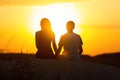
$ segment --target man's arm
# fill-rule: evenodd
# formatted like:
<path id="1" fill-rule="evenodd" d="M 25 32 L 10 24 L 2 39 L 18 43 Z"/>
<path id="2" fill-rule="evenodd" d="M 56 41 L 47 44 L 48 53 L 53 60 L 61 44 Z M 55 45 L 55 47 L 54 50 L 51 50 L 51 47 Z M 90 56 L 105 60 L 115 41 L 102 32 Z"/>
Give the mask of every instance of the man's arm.
<path id="1" fill-rule="evenodd" d="M 56 53 L 57 56 L 60 54 L 62 47 L 60 44 L 57 51 L 57 55 Z"/>
<path id="2" fill-rule="evenodd" d="M 81 55 L 83 51 L 82 45 L 80 46 L 79 47 L 79 54 Z"/>
<path id="3" fill-rule="evenodd" d="M 61 43 L 63 43 L 62 39 L 63 41 L 63 36 L 61 36 L 58 46 L 57 53 L 56 55 L 58 56 L 60 54 L 63 44 Z"/>
<path id="4" fill-rule="evenodd" d="M 83 46 L 82 48 L 83 42 L 80 36 L 79 35 L 80 41 L 79 52 L 80 56 L 81 55 L 83 51 Z"/>

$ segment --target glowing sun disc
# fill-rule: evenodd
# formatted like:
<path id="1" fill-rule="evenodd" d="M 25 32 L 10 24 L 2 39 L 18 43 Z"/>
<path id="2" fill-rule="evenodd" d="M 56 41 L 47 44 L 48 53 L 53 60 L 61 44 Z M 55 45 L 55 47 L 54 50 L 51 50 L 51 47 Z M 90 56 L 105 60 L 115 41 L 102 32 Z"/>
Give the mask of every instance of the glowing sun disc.
<path id="1" fill-rule="evenodd" d="M 34 33 L 39 30 L 40 30 L 40 20 L 45 17 L 49 19 L 52 25 L 52 29 L 54 32 L 56 37 L 56 41 L 58 42 L 61 35 L 66 32 L 66 28 L 65 25 L 66 27 L 66 22 L 70 20 L 74 21 L 76 25 L 76 29 L 77 29 L 79 28 L 77 27 L 81 22 L 82 19 L 78 16 L 82 14 L 77 14 L 77 10 L 75 8 L 74 4 L 70 3 L 72 4 L 57 4 L 51 5 L 40 7 L 36 6 L 35 8 L 34 6 L 30 16 L 31 20 L 29 21 L 31 22 L 30 25 L 31 28 L 30 29 L 32 33 Z M 74 30 L 76 31 L 78 30 Z"/>

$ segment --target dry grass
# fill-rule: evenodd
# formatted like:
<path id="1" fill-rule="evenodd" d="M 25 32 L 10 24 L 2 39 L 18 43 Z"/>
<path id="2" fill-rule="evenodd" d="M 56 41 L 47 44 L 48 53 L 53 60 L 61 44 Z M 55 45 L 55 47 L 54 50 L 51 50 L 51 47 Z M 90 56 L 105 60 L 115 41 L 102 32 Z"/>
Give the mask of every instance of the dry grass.
<path id="1" fill-rule="evenodd" d="M 64 61 L 52 59 L 38 59 L 34 58 L 34 55 L 16 54 L 7 54 L 6 56 L 2 55 L 1 57 L 0 55 L 0 80 L 120 80 L 120 69 L 118 68 L 113 67 L 101 64 L 92 63 L 81 61 Z"/>

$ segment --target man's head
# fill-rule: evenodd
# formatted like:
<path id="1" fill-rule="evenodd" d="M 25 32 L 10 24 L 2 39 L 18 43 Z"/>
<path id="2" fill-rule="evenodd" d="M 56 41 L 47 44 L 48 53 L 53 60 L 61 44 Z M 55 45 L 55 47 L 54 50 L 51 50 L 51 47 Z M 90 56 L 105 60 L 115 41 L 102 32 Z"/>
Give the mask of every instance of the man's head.
<path id="1" fill-rule="evenodd" d="M 75 27 L 75 23 L 72 21 L 68 21 L 66 25 L 66 28 L 68 32 L 73 32 L 73 30 Z"/>

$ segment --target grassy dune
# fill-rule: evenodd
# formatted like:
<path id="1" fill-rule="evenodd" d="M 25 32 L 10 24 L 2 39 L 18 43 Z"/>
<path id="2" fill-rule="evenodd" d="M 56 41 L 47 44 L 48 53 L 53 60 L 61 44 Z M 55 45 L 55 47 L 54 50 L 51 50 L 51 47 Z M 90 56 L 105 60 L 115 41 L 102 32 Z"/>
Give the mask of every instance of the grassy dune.
<path id="1" fill-rule="evenodd" d="M 120 68 L 109 66 L 105 64 L 103 64 L 93 63 L 89 61 L 66 61 L 51 59 L 36 59 L 33 54 L 0 54 L 0 80 L 120 80 Z M 85 60 L 85 58 L 84 56 L 84 60 Z M 87 60 L 87 57 L 86 59 Z"/>

